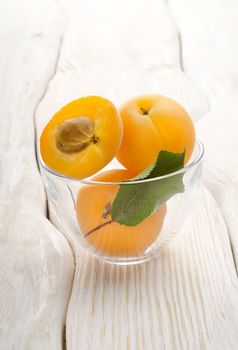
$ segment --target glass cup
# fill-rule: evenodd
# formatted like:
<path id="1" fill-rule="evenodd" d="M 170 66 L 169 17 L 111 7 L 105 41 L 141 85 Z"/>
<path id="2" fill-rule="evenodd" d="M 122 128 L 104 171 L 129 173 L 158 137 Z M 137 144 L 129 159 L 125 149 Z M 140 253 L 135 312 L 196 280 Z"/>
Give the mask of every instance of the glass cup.
<path id="1" fill-rule="evenodd" d="M 136 181 L 110 182 L 101 182 L 90 179 L 81 180 L 68 177 L 58 173 L 49 168 L 40 157 L 40 166 L 43 182 L 48 196 L 50 217 L 51 220 L 59 230 L 63 232 L 70 244 L 76 249 L 82 248 L 105 262 L 116 264 L 125 265 L 140 263 L 146 261 L 159 254 L 172 238 L 178 234 L 187 218 L 197 192 L 200 182 L 204 149 L 201 141 L 196 141 L 193 154 L 189 162 L 183 169 L 167 175 L 151 179 Z M 160 202 L 150 215 L 136 225 L 130 226 L 118 222 L 117 218 L 112 219 L 112 203 L 119 190 L 126 193 L 125 186 L 137 195 L 137 193 L 151 191 L 158 197 L 162 194 L 170 191 L 171 197 Z M 130 219 L 130 214 L 136 216 L 141 214 L 141 209 L 139 204 L 137 213 L 134 206 L 134 197 L 130 200 L 125 199 L 119 211 Z M 113 161 L 109 167 L 114 165 Z"/>

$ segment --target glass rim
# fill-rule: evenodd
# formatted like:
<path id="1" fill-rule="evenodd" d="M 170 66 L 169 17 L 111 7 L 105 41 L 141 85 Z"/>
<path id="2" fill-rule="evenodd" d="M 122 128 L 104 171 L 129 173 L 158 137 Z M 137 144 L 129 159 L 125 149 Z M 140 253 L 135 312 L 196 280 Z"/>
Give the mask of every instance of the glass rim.
<path id="1" fill-rule="evenodd" d="M 39 154 L 39 163 L 41 167 L 52 175 L 56 176 L 62 180 L 66 180 L 90 185 L 130 185 L 144 183 L 161 180 L 177 175 L 184 173 L 185 173 L 190 170 L 202 160 L 204 153 L 204 146 L 202 142 L 198 139 L 195 142 L 195 146 L 199 147 L 198 148 L 198 154 L 193 161 L 181 169 L 171 173 L 149 179 L 120 181 L 116 182 L 104 181 L 96 181 L 87 179 L 80 179 L 68 176 L 57 172 L 52 169 L 45 164 L 41 156 L 41 154 Z M 124 168 L 120 168 L 116 170 L 121 170 Z M 94 175 L 99 174 L 98 172 Z M 112 169 L 107 169 L 110 170 Z"/>

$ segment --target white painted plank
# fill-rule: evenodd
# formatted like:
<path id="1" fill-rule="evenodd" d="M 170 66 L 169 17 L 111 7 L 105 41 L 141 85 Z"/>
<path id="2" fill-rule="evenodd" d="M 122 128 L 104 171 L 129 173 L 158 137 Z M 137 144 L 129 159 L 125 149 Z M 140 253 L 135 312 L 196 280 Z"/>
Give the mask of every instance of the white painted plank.
<path id="1" fill-rule="evenodd" d="M 62 28 L 58 8 L 54 2 L 46 1 L 24 1 L 24 10 L 21 3 L 15 1 L 1 3 L 0 19 L 0 68 L 1 72 L 0 99 L 1 112 L 0 123 L 0 191 L 1 195 L 0 218 L 0 350 L 57 350 L 62 349 L 63 328 L 65 323 L 65 315 L 71 290 L 74 266 L 72 253 L 66 240 L 53 226 L 46 217 L 46 200 L 43 187 L 37 167 L 35 155 L 34 113 L 54 69 Z"/>
<path id="2" fill-rule="evenodd" d="M 237 278 L 232 260 L 226 228 L 219 210 L 214 201 L 207 191 L 202 190 L 189 219 L 182 232 L 163 252 L 157 259 L 143 265 L 123 267 L 117 267 L 106 265 L 87 256 L 76 255 L 77 265 L 75 281 L 68 313 L 67 332 L 68 349 L 79 350 L 96 349 L 189 349 L 209 349 L 214 350 L 237 349 L 238 339 L 237 325 L 238 313 L 237 295 L 238 291 Z"/>
<path id="3" fill-rule="evenodd" d="M 207 185 L 212 192 L 222 211 L 227 225 L 235 258 L 238 264 L 238 238 L 237 234 L 238 224 L 237 218 L 238 202 L 238 162 L 237 153 L 238 149 L 237 126 L 238 70 L 237 66 L 238 54 L 238 1 L 215 0 L 205 1 L 169 0 L 169 6 L 175 19 L 182 38 L 182 49 L 184 69 L 195 84 L 199 85 L 208 97 L 211 109 L 210 113 L 199 123 L 199 134 L 206 147 L 206 164 L 204 176 Z"/>
<path id="4" fill-rule="evenodd" d="M 38 135 L 46 121 L 62 104 L 81 95 L 94 93 L 106 96 L 118 103 L 134 94 L 148 92 L 158 92 L 172 96 L 185 104 L 195 120 L 207 111 L 207 102 L 203 95 L 180 70 L 178 34 L 166 7 L 162 2 L 148 1 L 115 3 L 104 0 L 100 4 L 100 11 L 96 1 L 80 2 L 61 2 L 67 23 L 60 50 L 60 39 L 63 32 L 60 7 L 52 2 L 27 1 L 24 18 L 16 2 L 5 4 L 0 16 L 9 19 L 11 14 L 14 21 L 8 27 L 2 22 L 2 38 L 1 75 L 6 83 L 0 91 L 4 116 L 1 120 L 1 194 L 5 204 L 1 212 L 1 267 L 2 281 L 0 285 L 1 305 L 0 349 L 61 349 L 62 328 L 72 281 L 73 265 L 71 252 L 65 238 L 45 219 L 45 197 L 36 167 L 33 143 L 34 135 L 32 117 L 36 108 Z M 182 235 L 167 248 L 159 258 L 142 266 L 122 268 L 104 265 L 85 255 L 74 245 L 77 267 L 72 296 L 67 317 L 67 337 L 68 349 L 200 349 L 237 349 L 237 331 L 238 308 L 237 301 L 237 279 L 231 254 L 227 230 L 218 207 L 207 191 L 203 190 Z M 144 18 L 151 18 L 150 26 L 142 25 Z M 227 171 L 234 168 L 227 162 Z M 132 46 L 132 38 L 139 38 Z M 204 126 L 204 133 L 212 128 Z M 59 63 L 55 62 L 59 50 Z"/>
<path id="5" fill-rule="evenodd" d="M 163 254 L 157 259 L 141 266 L 123 268 L 105 265 L 84 254 L 78 247 L 77 238 L 64 231 L 76 254 L 76 271 L 73 289 L 67 317 L 67 350 L 94 349 L 190 349 L 236 349 L 238 344 L 237 329 L 238 310 L 237 293 L 237 278 L 231 252 L 227 229 L 218 207 L 209 193 L 203 189 L 182 235 L 164 250 Z M 159 1 L 115 2 L 104 0 L 99 3 L 91 0 L 86 2 L 72 2 L 69 12 L 65 6 L 65 12 L 68 19 L 57 69 L 45 96 L 41 102 L 37 111 L 38 137 L 47 120 L 63 104 L 82 95 L 97 94 L 107 97 L 118 104 L 132 95 L 148 92 L 157 92 L 172 96 L 185 105 L 195 120 L 206 114 L 208 107 L 204 95 L 180 69 L 179 35 L 170 13 L 164 3 Z M 51 211 L 51 219 L 56 221 Z"/>
<path id="6" fill-rule="evenodd" d="M 182 58 L 185 71 L 196 85 L 201 88 L 204 93 L 208 98 L 211 107 L 216 104 L 225 95 L 229 96 L 232 91 L 238 88 L 238 69 L 237 65 L 238 55 L 238 2 L 234 0 L 202 0 L 198 1 L 194 0 L 169 0 L 168 5 L 173 15 L 182 39 Z"/>
<path id="7" fill-rule="evenodd" d="M 205 119 L 200 121 L 198 125 L 198 132 L 201 139 L 203 139 L 206 149 L 204 173 L 204 180 L 219 205 L 224 217 L 227 227 L 236 264 L 238 268 L 238 238 L 237 234 L 238 230 L 238 160 L 237 115 L 237 108 L 238 92 L 234 91 L 232 94 L 220 100 L 216 107 L 212 109 Z"/>

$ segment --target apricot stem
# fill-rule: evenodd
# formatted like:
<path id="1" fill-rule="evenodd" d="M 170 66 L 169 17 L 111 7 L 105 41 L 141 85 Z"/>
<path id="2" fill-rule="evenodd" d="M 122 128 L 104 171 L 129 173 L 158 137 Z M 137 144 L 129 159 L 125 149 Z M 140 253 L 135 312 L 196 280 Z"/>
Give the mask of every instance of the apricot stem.
<path id="1" fill-rule="evenodd" d="M 141 111 L 142 115 L 148 115 L 148 110 L 142 107 L 141 106 Z"/>
<path id="2" fill-rule="evenodd" d="M 88 232 L 86 233 L 85 237 L 87 237 L 96 231 L 97 231 L 101 228 L 105 226 L 114 222 L 114 220 L 111 220 L 107 221 L 99 225 L 92 229 Z"/>
<path id="3" fill-rule="evenodd" d="M 90 141 L 95 144 L 99 141 L 99 137 L 98 137 L 94 135 L 90 138 Z"/>
<path id="4" fill-rule="evenodd" d="M 111 213 L 112 205 L 111 203 L 107 203 L 105 206 L 105 207 L 102 213 L 102 216 L 105 220 L 107 216 L 107 215 Z"/>

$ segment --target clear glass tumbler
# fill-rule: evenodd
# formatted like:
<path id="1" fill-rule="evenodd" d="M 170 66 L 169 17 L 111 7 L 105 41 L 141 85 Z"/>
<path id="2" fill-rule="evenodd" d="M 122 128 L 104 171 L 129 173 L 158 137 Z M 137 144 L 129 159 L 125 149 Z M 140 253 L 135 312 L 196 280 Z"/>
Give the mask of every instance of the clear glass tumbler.
<path id="1" fill-rule="evenodd" d="M 74 249 L 82 247 L 98 258 L 109 263 L 125 265 L 144 262 L 159 254 L 162 249 L 180 230 L 188 216 L 189 211 L 193 203 L 200 181 L 204 149 L 201 142 L 197 140 L 193 154 L 189 162 L 183 169 L 167 175 L 151 179 L 136 181 L 110 182 L 101 182 L 90 179 L 77 180 L 52 171 L 40 158 L 40 167 L 42 177 L 48 197 L 51 220 L 58 229 L 62 231 Z M 123 201 L 119 214 L 127 216 L 140 214 L 141 210 L 140 203 L 135 207 L 135 199 L 139 193 L 149 191 L 157 197 L 168 191 L 175 194 L 155 208 L 150 215 L 138 224 L 132 226 L 123 224 L 112 218 L 112 203 L 119 190 L 124 189 L 127 185 L 125 193 L 129 192 L 135 195 Z M 148 205 L 154 199 L 150 198 Z M 138 214 L 134 211 L 138 208 Z"/>

